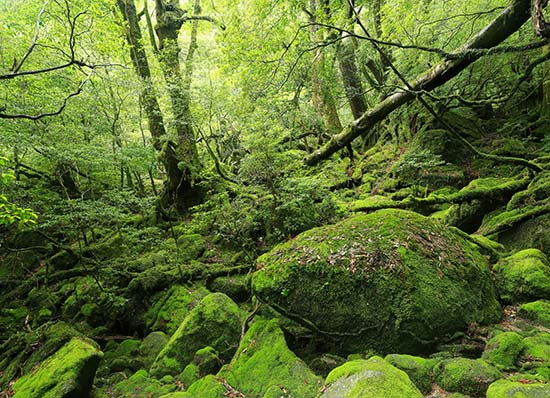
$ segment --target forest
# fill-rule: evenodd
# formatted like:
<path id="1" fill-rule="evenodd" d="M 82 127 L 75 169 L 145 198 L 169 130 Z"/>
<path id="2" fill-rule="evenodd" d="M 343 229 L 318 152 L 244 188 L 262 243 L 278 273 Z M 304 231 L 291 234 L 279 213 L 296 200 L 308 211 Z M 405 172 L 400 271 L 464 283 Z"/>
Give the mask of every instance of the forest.
<path id="1" fill-rule="evenodd" d="M 0 0 L 0 398 L 550 398 L 550 17 L 545 0 Z"/>

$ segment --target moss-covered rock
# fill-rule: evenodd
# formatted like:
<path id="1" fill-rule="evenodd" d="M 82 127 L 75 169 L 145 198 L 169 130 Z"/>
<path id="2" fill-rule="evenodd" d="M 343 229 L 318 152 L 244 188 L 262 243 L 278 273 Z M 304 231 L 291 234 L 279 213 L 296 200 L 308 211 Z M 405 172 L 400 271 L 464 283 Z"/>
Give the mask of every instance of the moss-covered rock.
<path id="1" fill-rule="evenodd" d="M 108 392 L 108 396 L 113 396 L 119 398 L 157 398 L 176 390 L 177 386 L 173 381 L 173 379 L 164 379 L 160 381 L 150 376 L 146 370 L 141 369 L 127 379 L 120 382 L 113 387 L 112 392 Z"/>
<path id="2" fill-rule="evenodd" d="M 421 393 L 409 378 L 406 373 L 389 364 L 381 358 L 376 356 L 366 360 L 353 360 L 333 370 L 327 377 L 325 383 L 324 392 L 319 396 L 322 398 L 358 398 L 362 397 L 377 398 L 418 398 L 423 397 Z"/>
<path id="3" fill-rule="evenodd" d="M 550 398 L 550 384 L 534 383 L 536 384 L 528 384 L 520 382 L 515 382 L 508 380 L 498 380 L 490 385 L 487 391 L 486 398 Z"/>
<path id="4" fill-rule="evenodd" d="M 110 373 L 118 372 L 127 370 L 131 374 L 144 366 L 144 364 L 140 348 L 141 348 L 141 341 L 134 339 L 128 339 L 119 343 L 109 344 L 106 347 L 104 356 L 99 374 L 104 375 Z"/>
<path id="5" fill-rule="evenodd" d="M 400 210 L 382 210 L 371 214 L 355 216 L 336 224 L 310 230 L 260 257 L 257 262 L 258 270 L 253 276 L 253 290 L 258 297 L 287 316 L 324 335 L 336 337 L 344 353 L 360 352 L 371 349 L 381 352 L 419 353 L 431 348 L 433 342 L 445 334 L 466 328 L 470 322 L 487 323 L 500 319 L 500 308 L 496 299 L 487 263 L 474 244 L 436 221 L 412 212 Z"/>
<path id="6" fill-rule="evenodd" d="M 210 293 L 205 287 L 200 285 L 194 286 L 190 286 L 174 285 L 167 290 L 156 295 L 153 299 L 153 304 L 144 316 L 148 329 L 155 331 L 162 331 L 170 335 L 174 333 L 192 309 L 206 296 Z"/>
<path id="7" fill-rule="evenodd" d="M 233 276 L 224 276 L 216 278 L 208 284 L 209 290 L 226 294 L 237 303 L 241 303 L 249 299 L 251 294 L 250 289 L 250 281 L 247 275 L 235 275 Z"/>
<path id="8" fill-rule="evenodd" d="M 215 374 L 220 369 L 222 362 L 214 348 L 210 347 L 204 347 L 196 352 L 190 364 L 187 365 L 178 378 L 184 386 L 189 386 L 201 378 L 209 374 Z"/>
<path id="9" fill-rule="evenodd" d="M 158 378 L 168 374 L 173 375 L 179 374 L 192 359 L 197 350 L 210 345 L 218 352 L 221 359 L 228 360 L 236 350 L 240 337 L 243 314 L 236 304 L 228 297 L 221 293 L 212 293 L 204 298 L 187 316 L 173 335 L 168 343 L 159 354 L 151 368 L 151 374 Z"/>
<path id="10" fill-rule="evenodd" d="M 524 338 L 523 342 L 524 346 L 520 359 L 520 362 L 524 368 L 545 367 L 550 367 L 550 333 L 544 332 L 538 332 L 537 334 Z"/>
<path id="11" fill-rule="evenodd" d="M 48 398 L 73 398 L 88 397 L 102 353 L 93 345 L 89 342 L 78 338 L 73 338 L 59 350 L 45 361 L 36 369 L 20 378 L 13 387 L 15 393 L 14 398 L 29 398 L 33 397 Z"/>
<path id="12" fill-rule="evenodd" d="M 230 363 L 222 368 L 217 375 L 225 379 L 228 383 L 250 398 L 262 397 L 270 389 L 275 392 L 278 388 L 280 397 L 285 389 L 292 397 L 308 398 L 316 396 L 321 380 L 307 366 L 304 362 L 288 349 L 283 333 L 276 319 L 270 321 L 258 320 L 252 325 L 242 340 L 238 350 Z"/>
<path id="13" fill-rule="evenodd" d="M 84 336 L 73 328 L 64 322 L 59 322 L 51 324 L 46 324 L 30 332 L 21 331 L 10 336 L 10 338 L 0 345 L 0 375 L 0 387 L 7 387 L 11 381 L 24 373 L 28 373 L 33 368 L 42 362 L 48 357 L 57 351 L 74 337 L 84 338 Z"/>
<path id="14" fill-rule="evenodd" d="M 482 200 L 477 199 L 452 205 L 438 216 L 445 224 L 451 225 L 459 228 L 469 233 L 475 232 L 482 223 L 484 216 L 500 204 L 505 204 L 512 194 L 511 190 L 507 196 L 500 194 L 490 198 L 488 194 L 486 199 Z M 511 185 L 516 183 L 517 179 L 495 178 L 480 178 L 470 182 L 466 187 L 462 188 L 460 192 L 471 191 L 490 190 L 498 187 L 502 189 L 502 193 L 506 192 L 506 186 Z"/>
<path id="15" fill-rule="evenodd" d="M 494 267 L 496 275 L 496 283 L 497 289 L 502 300 L 508 302 L 515 302 L 550 297 L 550 264 L 546 256 L 539 249 L 527 249 L 516 253 L 499 261 Z"/>
<path id="16" fill-rule="evenodd" d="M 143 339 L 140 346 L 140 351 L 143 357 L 144 365 L 145 368 L 150 368 L 154 360 L 166 345 L 170 338 L 164 333 L 160 331 L 155 331 L 157 332 L 152 332 Z"/>
<path id="17" fill-rule="evenodd" d="M 188 262 L 194 260 L 198 260 L 202 255 L 206 249 L 206 242 L 203 236 L 199 234 L 185 234 L 177 237 L 177 244 L 179 256 L 178 259 L 182 262 Z"/>
<path id="18" fill-rule="evenodd" d="M 311 370 L 316 374 L 325 377 L 335 368 L 342 365 L 346 362 L 345 358 L 332 354 L 324 353 L 312 359 L 308 364 Z"/>
<path id="19" fill-rule="evenodd" d="M 550 235 L 548 232 L 550 229 L 550 214 L 547 213 L 539 215 L 535 214 L 541 211 L 541 206 L 528 206 L 528 207 L 517 209 L 500 214 L 497 219 L 492 221 L 494 224 L 505 223 L 512 225 L 510 228 L 498 234 L 498 241 L 510 250 L 516 251 L 531 248 L 538 248 L 548 256 L 550 256 Z M 520 220 L 518 223 L 514 220 Z"/>
<path id="20" fill-rule="evenodd" d="M 443 361 L 434 367 L 434 377 L 436 383 L 447 391 L 463 393 L 475 397 L 483 397 L 489 385 L 503 376 L 498 370 L 483 360 L 479 359 L 455 358 Z"/>
<path id="21" fill-rule="evenodd" d="M 423 394 L 427 394 L 432 390 L 431 371 L 437 361 L 432 359 L 425 359 L 425 358 L 408 355 L 398 354 L 390 354 L 384 358 L 386 362 L 405 372 L 416 386 Z"/>
<path id="22" fill-rule="evenodd" d="M 515 368 L 517 360 L 524 347 L 523 341 L 523 337 L 519 334 L 515 332 L 503 332 L 505 333 L 500 333 L 490 339 L 485 348 L 483 355 L 483 359 L 489 362 L 501 370 L 511 370 Z"/>
<path id="23" fill-rule="evenodd" d="M 538 300 L 538 301 L 527 303 L 520 306 L 518 313 L 523 317 L 534 321 L 545 327 L 550 328 L 550 301 L 546 300 Z"/>

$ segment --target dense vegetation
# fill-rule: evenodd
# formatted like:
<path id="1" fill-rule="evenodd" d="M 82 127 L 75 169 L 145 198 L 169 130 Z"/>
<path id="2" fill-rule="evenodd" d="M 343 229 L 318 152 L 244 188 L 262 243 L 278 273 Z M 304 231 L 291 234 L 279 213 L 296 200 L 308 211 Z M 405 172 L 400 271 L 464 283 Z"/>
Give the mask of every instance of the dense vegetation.
<path id="1" fill-rule="evenodd" d="M 46 0 L 0 1 L 0 394 L 8 398 L 343 397 L 550 397 L 550 69 L 549 24 L 545 21 L 545 0 L 392 0 L 209 0 Z"/>

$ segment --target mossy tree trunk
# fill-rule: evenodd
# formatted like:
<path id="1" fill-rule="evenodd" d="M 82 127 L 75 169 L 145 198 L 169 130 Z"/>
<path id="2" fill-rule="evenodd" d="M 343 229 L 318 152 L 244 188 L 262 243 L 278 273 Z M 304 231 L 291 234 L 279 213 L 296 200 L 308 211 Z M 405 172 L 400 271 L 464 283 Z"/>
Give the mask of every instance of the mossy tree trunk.
<path id="1" fill-rule="evenodd" d="M 184 11 L 179 7 L 179 2 L 172 0 L 168 1 L 156 0 L 156 14 L 157 22 L 155 29 L 158 40 L 159 60 L 170 98 L 175 128 L 177 136 L 174 149 L 179 160 L 179 170 L 173 175 L 169 175 L 170 192 L 177 196 L 173 198 L 166 198 L 169 202 L 177 203 L 180 210 L 184 210 L 201 202 L 201 191 L 197 186 L 201 169 L 192 122 L 192 117 L 190 107 L 190 91 L 193 56 L 197 46 L 196 39 L 196 19 L 193 24 L 190 46 L 185 64 L 185 69 L 183 73 L 179 58 L 181 50 L 178 41 L 179 31 L 187 18 Z M 197 14 L 200 10 L 200 2 L 197 0 L 194 7 Z"/>
<path id="2" fill-rule="evenodd" d="M 160 153 L 160 157 L 168 178 L 162 194 L 162 207 L 178 206 L 178 186 L 183 177 L 183 173 L 178 166 L 180 159 L 176 151 L 177 145 L 168 138 L 163 115 L 158 100 L 157 94 L 151 78 L 151 71 L 143 43 L 143 41 L 134 0 L 117 0 L 117 6 L 124 20 L 126 38 L 129 45 L 132 63 L 136 73 L 142 82 L 141 99 L 147 118 L 149 130 L 151 135 L 154 148 Z"/>

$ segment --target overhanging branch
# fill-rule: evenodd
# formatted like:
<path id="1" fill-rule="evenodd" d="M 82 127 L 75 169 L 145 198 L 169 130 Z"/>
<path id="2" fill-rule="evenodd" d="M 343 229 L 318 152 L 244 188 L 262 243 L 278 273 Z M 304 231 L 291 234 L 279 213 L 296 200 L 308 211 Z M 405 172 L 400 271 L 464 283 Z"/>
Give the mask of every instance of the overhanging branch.
<path id="1" fill-rule="evenodd" d="M 416 96 L 415 91 L 430 91 L 444 84 L 482 56 L 475 52 L 462 58 L 453 60 L 446 60 L 418 77 L 409 85 L 414 90 L 399 89 L 369 110 L 340 133 L 334 136 L 325 145 L 306 157 L 305 164 L 314 165 L 330 156 L 353 141 L 358 136 L 368 134 L 376 124 L 401 106 L 413 100 Z M 499 44 L 520 28 L 530 18 L 530 0 L 515 0 L 503 12 L 477 34 L 472 40 L 456 52 L 462 52 L 466 50 L 491 48 Z"/>

